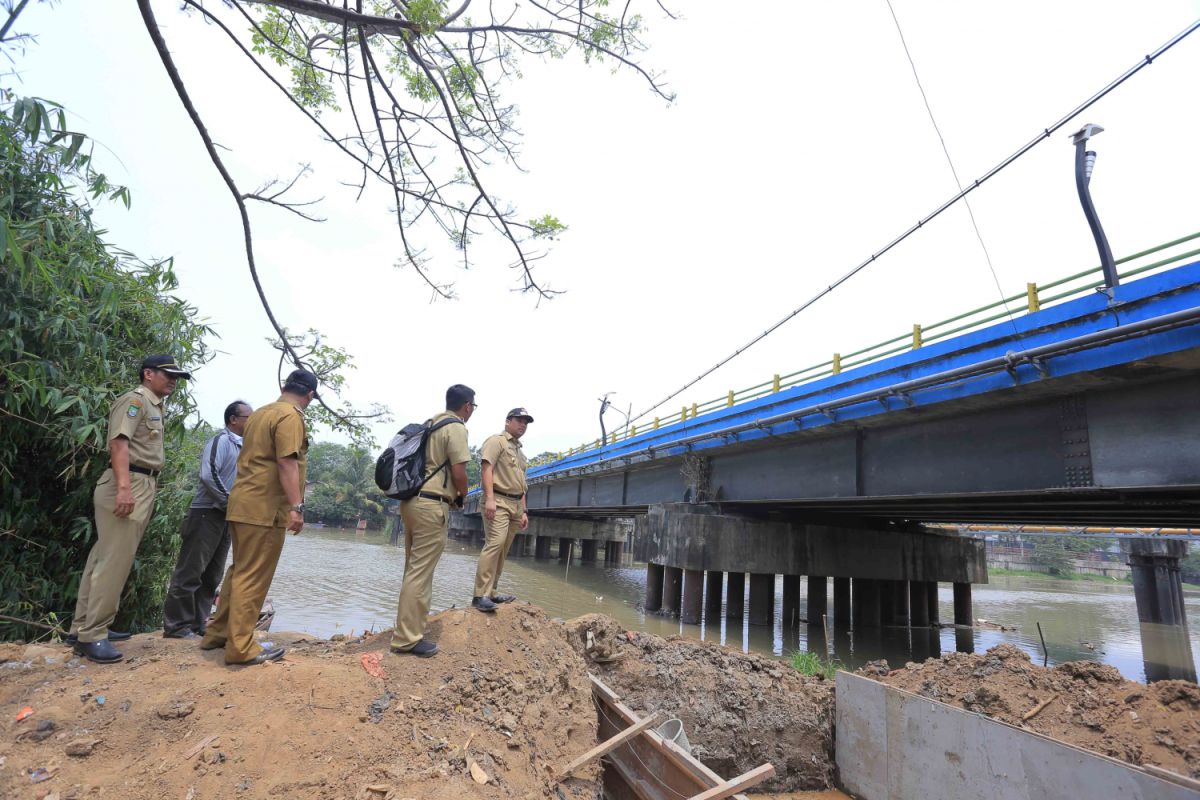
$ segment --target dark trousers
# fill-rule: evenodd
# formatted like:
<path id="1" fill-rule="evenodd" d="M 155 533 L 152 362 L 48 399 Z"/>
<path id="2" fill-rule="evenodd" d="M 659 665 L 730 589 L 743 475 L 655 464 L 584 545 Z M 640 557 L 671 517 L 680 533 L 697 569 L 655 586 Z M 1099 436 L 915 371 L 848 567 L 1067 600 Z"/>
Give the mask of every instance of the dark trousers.
<path id="1" fill-rule="evenodd" d="M 199 634 L 204 634 L 214 598 L 220 583 L 230 547 L 231 539 L 223 509 L 207 508 L 190 508 L 182 528 L 182 545 L 164 604 L 164 635 L 174 635 L 189 629 Z"/>

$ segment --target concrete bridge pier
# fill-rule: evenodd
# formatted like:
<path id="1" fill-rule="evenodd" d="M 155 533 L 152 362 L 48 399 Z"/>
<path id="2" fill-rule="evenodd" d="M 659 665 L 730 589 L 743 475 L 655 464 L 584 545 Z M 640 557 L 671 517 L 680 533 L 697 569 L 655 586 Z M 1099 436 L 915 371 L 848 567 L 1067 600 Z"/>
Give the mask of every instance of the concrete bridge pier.
<path id="1" fill-rule="evenodd" d="M 573 556 L 574 546 L 574 540 L 569 538 L 560 538 L 558 542 L 558 560 L 563 561 L 570 560 Z"/>
<path id="2" fill-rule="evenodd" d="M 800 575 L 783 575 L 782 588 L 782 604 L 781 609 L 783 626 L 795 626 L 800 620 Z"/>
<path id="3" fill-rule="evenodd" d="M 881 611 L 881 580 L 859 578 L 854 580 L 854 598 L 860 603 L 859 616 L 855 618 L 854 628 L 879 628 L 882 622 Z"/>
<path id="4" fill-rule="evenodd" d="M 595 540 L 589 540 L 585 539 L 580 541 L 581 549 L 581 561 L 590 563 L 596 561 L 597 555 L 597 544 Z"/>
<path id="5" fill-rule="evenodd" d="M 690 624 L 699 624 L 701 619 L 703 601 L 704 571 L 688 569 L 684 570 L 683 581 L 682 604 L 680 612 L 680 618 L 683 623 Z"/>
<path id="6" fill-rule="evenodd" d="M 954 625 L 959 626 L 973 626 L 972 592 L 970 583 L 954 582 L 953 587 L 954 613 Z"/>
<path id="7" fill-rule="evenodd" d="M 1187 555 L 1187 542 L 1180 540 L 1148 539 L 1121 540 L 1121 547 L 1131 568 L 1142 643 L 1144 665 L 1148 682 L 1171 679 L 1196 681 L 1197 672 L 1188 634 L 1187 621 L 1183 598 L 1180 560 Z"/>
<path id="8" fill-rule="evenodd" d="M 551 549 L 552 537 L 545 535 L 537 535 L 535 542 L 535 558 L 540 559 L 549 559 Z"/>
<path id="9" fill-rule="evenodd" d="M 827 612 L 827 581 L 825 576 L 815 575 L 808 575 L 807 580 L 807 619 L 810 624 L 817 625 L 822 625 L 822 618 Z"/>
<path id="10" fill-rule="evenodd" d="M 909 594 L 908 581 L 902 580 L 890 581 L 893 599 L 893 625 L 908 627 L 910 623 Z"/>
<path id="11" fill-rule="evenodd" d="M 775 575 L 771 573 L 750 573 L 749 614 L 748 620 L 751 625 L 768 625 L 773 624 Z"/>
<path id="12" fill-rule="evenodd" d="M 665 566 L 664 571 L 664 579 L 661 609 L 663 613 L 671 615 L 679 615 L 681 608 L 683 571 L 680 567 Z"/>
<path id="13" fill-rule="evenodd" d="M 662 606 L 664 583 L 664 566 L 660 564 L 648 563 L 647 568 L 646 591 L 644 606 L 645 612 L 658 612 Z"/>
<path id="14" fill-rule="evenodd" d="M 910 621 L 910 625 L 915 628 L 929 628 L 928 586 L 930 582 L 922 581 L 910 581 L 908 585 L 908 593 Z"/>
<path id="15" fill-rule="evenodd" d="M 610 565 L 621 565 L 624 547 L 624 542 L 617 540 L 610 540 L 605 542 L 605 564 Z"/>
<path id="16" fill-rule="evenodd" d="M 743 619 L 745 611 L 745 572 L 728 572 L 727 579 L 726 602 L 726 618 L 739 620 Z"/>
<path id="17" fill-rule="evenodd" d="M 719 618 L 721 614 L 722 603 L 723 573 L 718 570 L 708 570 L 706 574 L 704 613 L 705 619 L 708 623 L 719 626 Z"/>
<path id="18" fill-rule="evenodd" d="M 833 577 L 833 593 L 834 597 L 833 614 L 835 628 L 849 630 L 851 626 L 850 622 L 851 612 L 851 583 L 849 577 Z"/>

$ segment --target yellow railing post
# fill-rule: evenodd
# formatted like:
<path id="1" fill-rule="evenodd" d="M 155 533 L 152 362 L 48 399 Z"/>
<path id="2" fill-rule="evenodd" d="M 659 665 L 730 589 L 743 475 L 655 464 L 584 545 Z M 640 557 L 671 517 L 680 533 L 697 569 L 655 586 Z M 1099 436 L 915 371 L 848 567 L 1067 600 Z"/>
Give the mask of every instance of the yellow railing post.
<path id="1" fill-rule="evenodd" d="M 780 390 L 780 383 L 781 379 L 779 374 L 774 374 L 772 382 L 772 393 L 778 393 Z"/>
<path id="2" fill-rule="evenodd" d="M 630 425 L 629 437 L 632 438 L 637 435 L 637 429 L 636 425 Z"/>
<path id="3" fill-rule="evenodd" d="M 594 447 L 598 449 L 601 447 L 601 441 L 596 439 Z"/>
<path id="4" fill-rule="evenodd" d="M 841 359 L 841 353 L 834 353 L 832 361 L 832 374 L 835 375 L 840 374 L 842 370 Z"/>
<path id="5" fill-rule="evenodd" d="M 611 438 L 611 443 L 615 445 L 617 443 L 618 439 L 618 432 L 614 431 Z"/>
<path id="6" fill-rule="evenodd" d="M 680 416 L 681 421 L 687 421 L 687 416 L 688 410 L 686 405 L 682 407 L 681 414 L 681 418 Z"/>
<path id="7" fill-rule="evenodd" d="M 659 417 L 656 416 L 654 419 L 654 424 L 653 422 L 654 428 L 655 430 L 659 429 L 660 425 L 660 421 Z"/>
<path id="8" fill-rule="evenodd" d="M 1033 282 L 1027 283 L 1027 295 L 1028 311 L 1032 313 L 1040 310 L 1040 302 L 1037 284 Z"/>
<path id="9" fill-rule="evenodd" d="M 922 329 L 920 324 L 914 324 L 913 329 L 912 350 L 919 349 L 923 343 L 922 336 Z"/>
<path id="10" fill-rule="evenodd" d="M 691 416 L 694 420 L 698 415 L 698 404 L 693 403 L 691 409 Z"/>
<path id="11" fill-rule="evenodd" d="M 727 396 L 727 407 L 732 407 L 735 403 L 735 394 L 734 390 L 729 390 Z"/>

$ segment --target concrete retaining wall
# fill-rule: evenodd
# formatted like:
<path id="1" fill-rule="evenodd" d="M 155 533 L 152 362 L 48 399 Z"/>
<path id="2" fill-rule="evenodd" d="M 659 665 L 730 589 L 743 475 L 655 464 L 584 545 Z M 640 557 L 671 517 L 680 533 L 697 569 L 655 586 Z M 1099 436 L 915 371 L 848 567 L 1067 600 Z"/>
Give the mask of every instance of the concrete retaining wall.
<path id="1" fill-rule="evenodd" d="M 1124 798 L 1128 800 L 1197 800 L 1200 792 L 1150 774 L 1131 765 L 941 703 L 935 702 L 860 676 L 840 671 L 836 679 L 836 759 L 842 787 L 862 800 L 1008 800 L 1079 800 L 1083 798 Z"/>

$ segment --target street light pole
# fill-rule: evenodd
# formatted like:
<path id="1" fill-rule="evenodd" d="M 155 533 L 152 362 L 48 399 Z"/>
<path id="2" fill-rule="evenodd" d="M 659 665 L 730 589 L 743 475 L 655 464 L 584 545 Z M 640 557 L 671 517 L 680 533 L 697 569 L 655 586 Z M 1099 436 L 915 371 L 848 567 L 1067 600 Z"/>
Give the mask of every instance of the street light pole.
<path id="1" fill-rule="evenodd" d="M 1110 247 L 1094 206 L 1090 193 L 1090 180 L 1096 157 L 1095 151 L 1086 151 L 1088 139 L 1104 130 L 1100 125 L 1088 124 L 1072 135 L 1072 140 L 1075 145 L 1075 176 L 1077 189 L 1082 207 L 1090 227 L 1099 252 L 1105 285 L 1111 296 L 1111 290 L 1120 283 Z"/>

